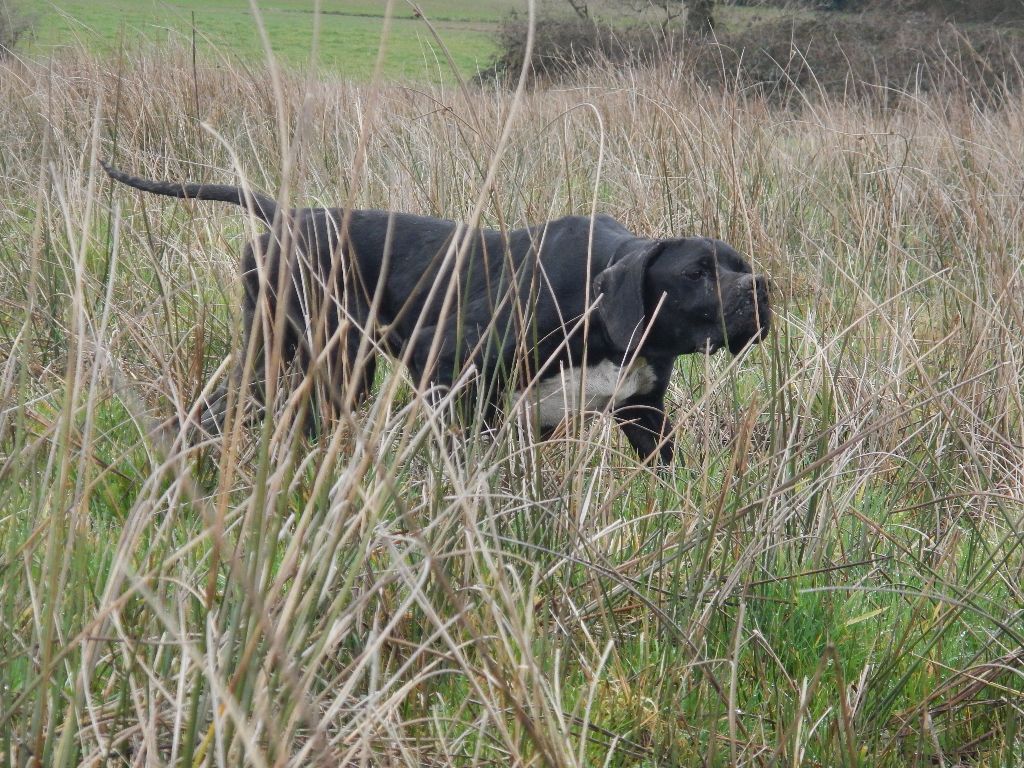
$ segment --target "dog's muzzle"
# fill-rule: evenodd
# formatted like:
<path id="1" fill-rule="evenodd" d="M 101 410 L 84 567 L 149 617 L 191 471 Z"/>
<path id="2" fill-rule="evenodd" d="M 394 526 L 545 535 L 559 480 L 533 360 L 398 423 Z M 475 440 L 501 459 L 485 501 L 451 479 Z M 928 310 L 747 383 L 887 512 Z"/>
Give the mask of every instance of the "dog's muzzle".
<path id="1" fill-rule="evenodd" d="M 749 275 L 737 289 L 738 296 L 727 316 L 726 328 L 728 332 L 728 346 L 731 354 L 737 354 L 752 343 L 758 343 L 767 337 L 770 332 L 772 317 L 772 311 L 770 305 L 768 280 L 763 276 Z"/>

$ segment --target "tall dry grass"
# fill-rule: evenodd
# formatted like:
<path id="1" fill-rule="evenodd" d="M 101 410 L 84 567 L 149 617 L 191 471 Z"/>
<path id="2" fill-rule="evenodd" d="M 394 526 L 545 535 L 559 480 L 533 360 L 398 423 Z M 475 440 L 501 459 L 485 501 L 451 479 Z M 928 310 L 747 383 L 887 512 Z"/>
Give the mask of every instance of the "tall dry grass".
<path id="1" fill-rule="evenodd" d="M 802 108 L 780 111 L 742 94 L 710 94 L 668 72 L 598 71 L 576 87 L 531 91 L 520 100 L 504 154 L 495 156 L 512 102 L 505 90 L 369 84 L 285 72 L 279 92 L 266 71 L 220 62 L 193 67 L 187 51 L 162 50 L 116 62 L 81 55 L 37 64 L 6 63 L 0 74 L 0 759 L 4 765 L 809 765 L 1018 765 L 1022 759 L 1022 396 L 1024 111 L 1014 103 L 985 112 L 954 96 L 902 99 L 900 109 L 808 98 Z M 499 169 L 483 210 L 483 223 L 517 225 L 596 208 L 653 237 L 698 232 L 732 241 L 776 284 L 778 321 L 771 339 L 741 359 L 695 356 L 681 360 L 670 393 L 683 462 L 661 474 L 637 464 L 608 418 L 588 418 L 548 444 L 531 445 L 510 428 L 493 437 L 469 430 L 454 439 L 395 365 L 380 375 L 372 401 L 312 442 L 277 418 L 238 427 L 214 445 L 194 448 L 161 422 L 188 413 L 238 335 L 238 253 L 251 228 L 235 208 L 146 197 L 105 181 L 97 156 L 148 177 L 227 182 L 241 174 L 271 193 L 283 186 L 293 202 L 380 207 L 463 219 L 471 214 L 491 162 Z"/>

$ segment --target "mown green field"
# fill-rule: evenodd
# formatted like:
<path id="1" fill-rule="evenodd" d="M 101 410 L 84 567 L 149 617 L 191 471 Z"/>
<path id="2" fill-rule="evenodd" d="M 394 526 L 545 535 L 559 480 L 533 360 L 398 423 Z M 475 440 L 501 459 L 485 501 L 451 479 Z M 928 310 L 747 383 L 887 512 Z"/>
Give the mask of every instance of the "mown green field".
<path id="1" fill-rule="evenodd" d="M 251 3 L 246 0 L 186 0 L 170 3 L 147 0 L 68 0 L 56 4 L 30 1 L 21 5 L 36 17 L 30 52 L 45 53 L 76 45 L 98 52 L 113 53 L 123 45 L 131 49 L 168 43 L 190 46 L 194 22 L 198 54 L 205 63 L 237 58 L 250 63 L 263 59 L 264 47 L 254 18 L 258 15 L 266 29 L 273 51 L 285 64 L 314 65 L 362 80 L 371 75 L 380 45 L 387 3 L 368 0 L 326 0 L 320 5 L 317 57 L 311 62 L 316 17 L 312 0 L 276 0 Z M 465 77 L 485 66 L 493 50 L 492 36 L 495 26 L 505 13 L 525 5 L 509 0 L 427 0 L 419 5 L 435 27 Z M 447 66 L 437 66 L 444 57 L 426 25 L 415 17 L 406 2 L 394 2 L 392 24 L 386 48 L 384 74 L 425 80 L 451 77 Z"/>
<path id="2" fill-rule="evenodd" d="M 363 81 L 372 74 L 381 44 L 388 7 L 387 0 L 323 0 L 316 15 L 314 0 L 221 0 L 211 3 L 200 0 L 182 0 L 172 3 L 149 0 L 66 0 L 57 4 L 34 0 L 20 0 L 19 5 L 34 19 L 33 32 L 22 48 L 31 55 L 47 55 L 76 48 L 111 56 L 123 48 L 134 51 L 161 45 L 191 46 L 194 26 L 199 64 L 222 65 L 237 61 L 250 65 L 263 61 L 266 51 L 255 19 L 262 21 L 275 56 L 285 65 L 316 68 Z M 404 0 L 393 1 L 382 70 L 385 77 L 425 81 L 451 81 L 455 78 L 441 45 L 451 56 L 461 77 L 469 78 L 488 65 L 495 51 L 495 33 L 502 19 L 512 13 L 527 14 L 526 0 L 425 0 L 417 4 L 434 27 L 434 33 Z M 814 12 L 752 7 L 723 7 L 716 12 L 722 30 L 734 30 L 783 15 L 809 16 Z M 601 17 L 622 24 L 660 25 L 665 16 L 660 10 L 605 2 L 594 5 Z M 569 5 L 559 0 L 537 2 L 537 13 L 547 18 L 572 16 Z"/>

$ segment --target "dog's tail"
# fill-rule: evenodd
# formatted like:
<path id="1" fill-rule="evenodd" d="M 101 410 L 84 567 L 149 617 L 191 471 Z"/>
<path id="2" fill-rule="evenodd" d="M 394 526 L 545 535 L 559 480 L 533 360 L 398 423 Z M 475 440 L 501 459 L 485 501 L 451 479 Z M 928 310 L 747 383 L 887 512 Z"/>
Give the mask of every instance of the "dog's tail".
<path id="1" fill-rule="evenodd" d="M 275 200 L 264 194 L 237 186 L 209 184 L 162 182 L 130 175 L 113 167 L 101 159 L 100 164 L 111 178 L 139 190 L 161 195 L 186 199 L 211 200 L 232 203 L 243 207 L 268 225 L 272 225 L 277 209 L 277 204 Z"/>

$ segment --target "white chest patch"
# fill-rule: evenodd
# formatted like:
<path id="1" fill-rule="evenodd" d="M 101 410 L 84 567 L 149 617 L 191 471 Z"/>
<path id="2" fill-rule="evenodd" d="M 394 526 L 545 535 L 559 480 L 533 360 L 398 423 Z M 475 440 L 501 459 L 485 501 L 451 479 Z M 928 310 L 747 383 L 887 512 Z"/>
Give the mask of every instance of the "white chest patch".
<path id="1" fill-rule="evenodd" d="M 602 411 L 633 396 L 647 394 L 655 387 L 656 377 L 652 367 L 640 357 L 628 369 L 608 360 L 582 369 L 566 367 L 539 381 L 524 395 L 523 389 L 515 393 L 516 401 L 521 402 L 529 418 L 538 420 L 540 428 L 548 428 L 556 426 L 569 414 L 581 411 Z"/>

